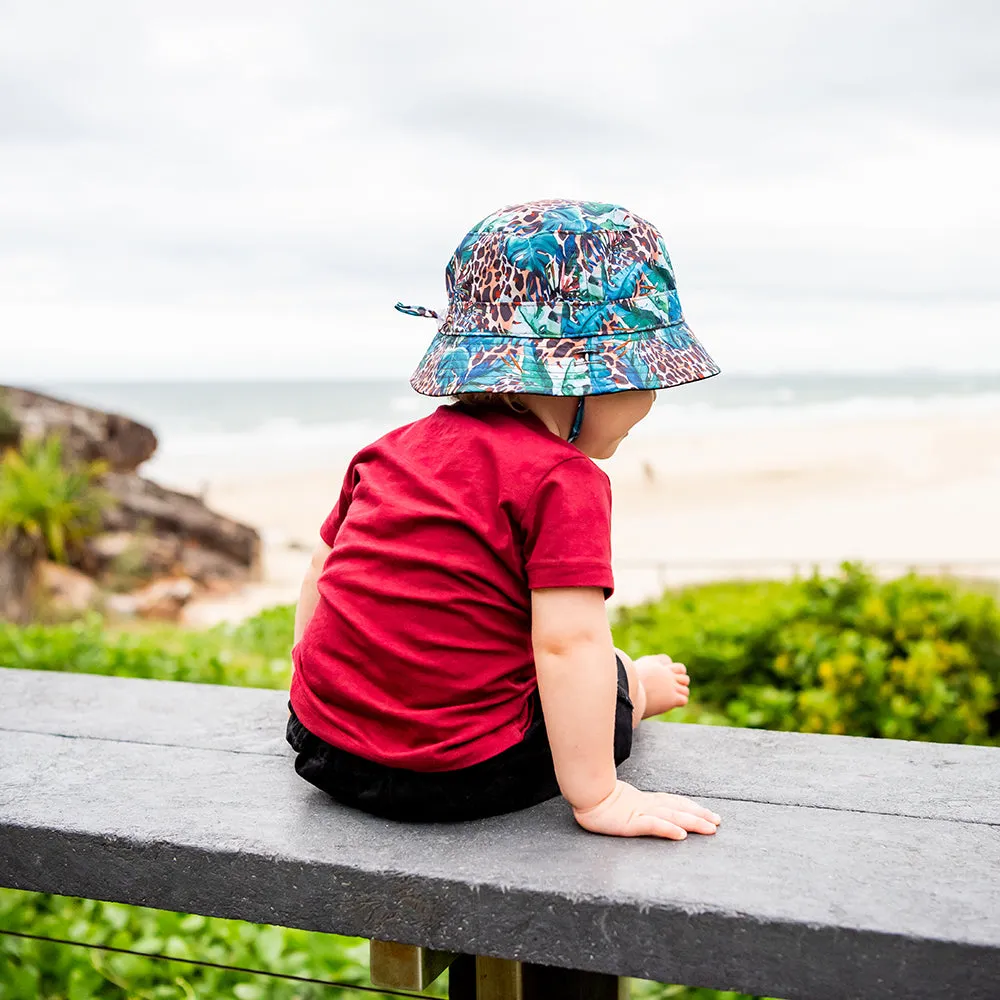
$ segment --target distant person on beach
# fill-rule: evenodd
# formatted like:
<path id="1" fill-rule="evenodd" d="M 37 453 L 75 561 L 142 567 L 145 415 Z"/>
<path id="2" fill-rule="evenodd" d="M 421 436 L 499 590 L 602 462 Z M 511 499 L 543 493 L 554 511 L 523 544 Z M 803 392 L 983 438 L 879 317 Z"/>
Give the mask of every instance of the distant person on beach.
<path id="1" fill-rule="evenodd" d="M 613 647 L 604 602 L 612 592 L 609 479 L 592 460 L 608 458 L 651 407 L 657 390 L 707 378 L 719 371 L 683 320 L 669 256 L 655 227 L 615 204 L 554 200 L 509 207 L 486 218 L 464 238 L 445 270 L 449 304 L 445 313 L 398 305 L 400 311 L 438 319 L 438 331 L 411 381 L 418 392 L 457 400 L 375 442 L 354 456 L 304 581 L 296 615 L 288 740 L 297 753 L 296 771 L 337 801 L 384 817 L 412 821 L 466 820 L 515 811 L 563 794 L 580 826 L 601 834 L 682 839 L 690 832 L 713 834 L 721 818 L 678 795 L 645 792 L 617 779 L 616 766 L 629 756 L 638 721 L 687 703 L 687 670 L 662 653 L 633 660 Z"/>

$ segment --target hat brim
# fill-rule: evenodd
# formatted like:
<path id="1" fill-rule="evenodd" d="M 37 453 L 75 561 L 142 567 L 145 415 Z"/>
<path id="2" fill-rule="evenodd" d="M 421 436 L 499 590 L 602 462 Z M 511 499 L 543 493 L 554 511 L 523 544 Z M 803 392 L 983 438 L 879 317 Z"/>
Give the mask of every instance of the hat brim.
<path id="1" fill-rule="evenodd" d="M 474 331 L 460 334 L 437 333 L 410 381 L 416 391 L 427 396 L 448 396 L 463 392 L 523 393 L 554 396 L 600 395 L 637 389 L 663 389 L 701 380 L 720 374 L 720 370 L 683 320 L 654 329 L 578 337 L 514 337 Z"/>

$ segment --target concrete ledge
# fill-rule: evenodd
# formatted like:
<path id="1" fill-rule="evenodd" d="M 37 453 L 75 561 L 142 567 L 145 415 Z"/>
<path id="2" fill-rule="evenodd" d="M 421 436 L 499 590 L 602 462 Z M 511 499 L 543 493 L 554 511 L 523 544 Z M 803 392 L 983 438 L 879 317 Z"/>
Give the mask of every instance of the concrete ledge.
<path id="1" fill-rule="evenodd" d="M 282 693 L 0 669 L 0 884 L 387 939 L 454 951 L 792 998 L 894 997 L 996 1000 L 1000 957 L 1000 750 L 646 724 L 628 775 L 639 784 L 697 794 L 725 816 L 719 835 L 676 843 L 603 839 L 580 832 L 561 801 L 479 824 L 414 827 L 390 823 L 340 808 L 297 778 L 281 738 L 286 712 Z"/>
<path id="2" fill-rule="evenodd" d="M 633 757 L 619 772 L 640 787 L 721 798 L 1000 824 L 1000 752 L 997 748 L 651 723 L 642 726 Z M 287 697 L 279 692 L 260 689 L 158 682 L 138 679 L 0 668 L 0 731 L 5 730 L 282 756 L 291 754 L 283 736 Z"/>

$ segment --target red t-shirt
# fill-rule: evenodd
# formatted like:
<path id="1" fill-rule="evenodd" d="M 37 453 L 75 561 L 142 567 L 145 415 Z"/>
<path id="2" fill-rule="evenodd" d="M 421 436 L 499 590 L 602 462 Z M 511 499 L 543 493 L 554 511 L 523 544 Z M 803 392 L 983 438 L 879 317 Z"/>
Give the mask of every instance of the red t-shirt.
<path id="1" fill-rule="evenodd" d="M 531 645 L 530 589 L 564 587 L 600 587 L 611 594 L 610 535 L 611 493 L 607 476 L 582 452 L 549 431 L 535 416 L 447 404 L 425 418 L 391 432 L 359 453 L 348 468 L 339 502 L 320 530 L 321 537 L 332 549 L 318 582 L 319 604 L 294 654 L 291 704 L 304 727 L 328 743 L 379 763 L 420 771 L 449 771 L 481 762 L 520 742 L 531 719 L 531 700 L 537 685 Z"/>

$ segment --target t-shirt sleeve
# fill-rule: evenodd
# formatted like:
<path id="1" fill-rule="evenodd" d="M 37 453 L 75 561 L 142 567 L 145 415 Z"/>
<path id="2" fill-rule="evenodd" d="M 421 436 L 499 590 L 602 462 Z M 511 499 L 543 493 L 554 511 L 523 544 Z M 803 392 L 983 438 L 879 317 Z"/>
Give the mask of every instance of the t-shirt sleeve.
<path id="1" fill-rule="evenodd" d="M 524 551 L 527 578 L 529 589 L 572 587 L 601 587 L 609 597 L 614 587 L 611 565 L 611 492 L 608 477 L 589 459 L 583 455 L 562 461 L 548 473 L 536 489 L 526 509 L 524 522 L 525 540 Z"/>
<path id="2" fill-rule="evenodd" d="M 356 481 L 355 466 L 352 462 L 346 473 L 338 501 L 336 505 L 324 521 L 320 529 L 320 537 L 326 545 L 332 548 L 337 534 L 350 505 L 354 486 Z"/>

